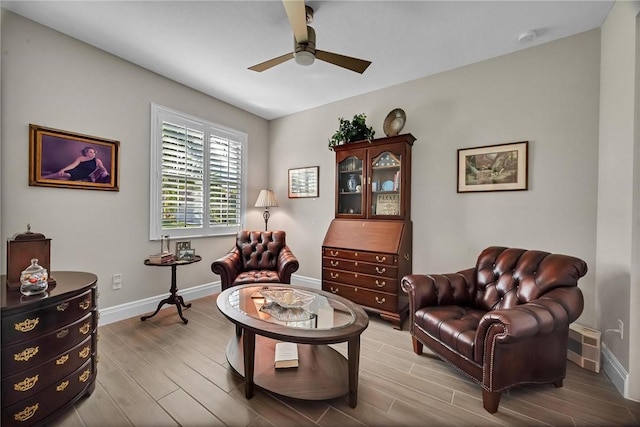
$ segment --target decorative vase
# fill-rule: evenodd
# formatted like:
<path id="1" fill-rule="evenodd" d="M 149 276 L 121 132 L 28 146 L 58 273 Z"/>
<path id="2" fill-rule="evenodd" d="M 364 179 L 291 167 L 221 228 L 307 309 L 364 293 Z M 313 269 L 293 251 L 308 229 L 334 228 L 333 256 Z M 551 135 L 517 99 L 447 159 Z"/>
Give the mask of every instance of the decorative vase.
<path id="1" fill-rule="evenodd" d="M 25 296 L 36 295 L 45 292 L 48 288 L 48 281 L 47 283 L 48 275 L 47 270 L 38 264 L 38 259 L 31 259 L 31 265 L 22 272 L 20 279 L 21 284 L 20 291 Z"/>
<path id="2" fill-rule="evenodd" d="M 355 174 L 349 174 L 346 184 L 347 184 L 347 190 L 350 192 L 355 192 L 358 184 Z"/>

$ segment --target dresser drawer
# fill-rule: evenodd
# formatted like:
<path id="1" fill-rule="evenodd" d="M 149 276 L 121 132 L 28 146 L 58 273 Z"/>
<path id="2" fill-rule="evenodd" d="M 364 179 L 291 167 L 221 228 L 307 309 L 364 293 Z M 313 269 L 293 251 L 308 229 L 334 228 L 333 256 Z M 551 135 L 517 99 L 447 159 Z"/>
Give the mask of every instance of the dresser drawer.
<path id="1" fill-rule="evenodd" d="M 2 379 L 2 394 L 1 398 L 3 408 L 41 391 L 57 381 L 62 379 L 81 366 L 93 355 L 93 348 L 92 337 L 89 337 L 73 348 L 60 354 L 39 366 L 21 372 Z"/>
<path id="2" fill-rule="evenodd" d="M 323 258 L 323 268 L 332 271 L 339 271 L 359 273 L 380 277 L 397 278 L 398 274 L 398 269 L 394 266 L 375 264 L 359 261 L 340 259 Z"/>
<path id="3" fill-rule="evenodd" d="M 94 313 L 91 312 L 86 315 L 77 321 L 46 334 L 28 341 L 22 341 L 17 344 L 2 347 L 2 369 L 3 375 L 20 371 L 25 369 L 32 368 L 48 360 L 52 354 L 59 354 L 83 341 L 92 334 L 95 328 L 96 322 Z"/>
<path id="4" fill-rule="evenodd" d="M 393 254 L 350 250 L 349 249 L 333 248 L 328 247 L 323 249 L 323 256 L 330 258 L 345 259 L 353 260 L 378 264 L 390 265 L 393 266 L 397 265 L 397 255 Z"/>
<path id="5" fill-rule="evenodd" d="M 373 291 L 365 288 L 347 285 L 331 282 L 323 282 L 323 290 L 325 290 L 346 298 L 354 302 L 363 306 L 385 311 L 395 311 L 398 307 L 398 299 L 397 295 Z"/>
<path id="6" fill-rule="evenodd" d="M 93 309 L 94 305 L 93 290 L 89 291 L 57 303 L 30 312 L 4 317 L 2 323 L 2 344 L 12 343 L 33 338 L 42 334 L 55 330 L 88 313 Z"/>
<path id="7" fill-rule="evenodd" d="M 399 290 L 398 281 L 394 276 L 390 277 L 386 276 L 375 276 L 354 272 L 323 268 L 323 281 L 326 280 L 337 283 L 341 283 L 355 286 L 359 286 L 382 292 L 395 293 Z"/>
<path id="8" fill-rule="evenodd" d="M 63 406 L 71 400 L 86 387 L 93 382 L 91 378 L 95 375 L 93 359 L 89 359 L 84 365 L 67 376 L 62 379 L 55 382 L 49 387 L 17 403 L 2 410 L 2 426 L 24 426 L 36 424 L 44 418 Z"/>

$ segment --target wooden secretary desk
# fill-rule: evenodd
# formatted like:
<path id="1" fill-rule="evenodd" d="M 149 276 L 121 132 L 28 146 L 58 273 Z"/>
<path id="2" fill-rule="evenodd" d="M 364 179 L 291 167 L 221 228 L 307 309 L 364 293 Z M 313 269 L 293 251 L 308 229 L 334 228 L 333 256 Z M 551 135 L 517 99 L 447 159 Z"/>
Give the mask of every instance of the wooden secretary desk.
<path id="1" fill-rule="evenodd" d="M 411 206 L 411 149 L 415 138 L 409 134 L 395 136 L 346 144 L 334 147 L 336 154 L 336 208 L 335 215 L 325 236 L 322 249 L 322 289 L 340 295 L 362 306 L 365 310 L 379 313 L 382 318 L 391 322 L 396 329 L 401 329 L 403 320 L 408 316 L 408 299 L 401 289 L 400 282 L 402 277 L 412 272 L 412 223 L 410 218 Z"/>

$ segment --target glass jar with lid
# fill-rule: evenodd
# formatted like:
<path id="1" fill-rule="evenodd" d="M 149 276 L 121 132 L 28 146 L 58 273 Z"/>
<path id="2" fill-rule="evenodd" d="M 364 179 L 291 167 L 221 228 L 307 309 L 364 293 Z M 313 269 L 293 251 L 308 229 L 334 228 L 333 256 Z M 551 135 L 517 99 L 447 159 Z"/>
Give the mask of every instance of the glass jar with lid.
<path id="1" fill-rule="evenodd" d="M 21 294 L 29 296 L 42 293 L 46 291 L 48 287 L 48 274 L 47 270 L 38 264 L 38 259 L 31 259 L 31 265 L 22 271 L 20 279 L 21 284 L 20 289 Z"/>

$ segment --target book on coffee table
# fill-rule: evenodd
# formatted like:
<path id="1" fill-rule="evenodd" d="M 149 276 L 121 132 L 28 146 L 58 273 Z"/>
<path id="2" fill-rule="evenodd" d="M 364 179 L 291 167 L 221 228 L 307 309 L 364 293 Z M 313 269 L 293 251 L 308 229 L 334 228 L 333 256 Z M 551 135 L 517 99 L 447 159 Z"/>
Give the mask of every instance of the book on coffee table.
<path id="1" fill-rule="evenodd" d="M 275 348 L 275 368 L 290 368 L 299 366 L 298 361 L 298 352 L 296 343 L 288 342 L 277 342 Z"/>

